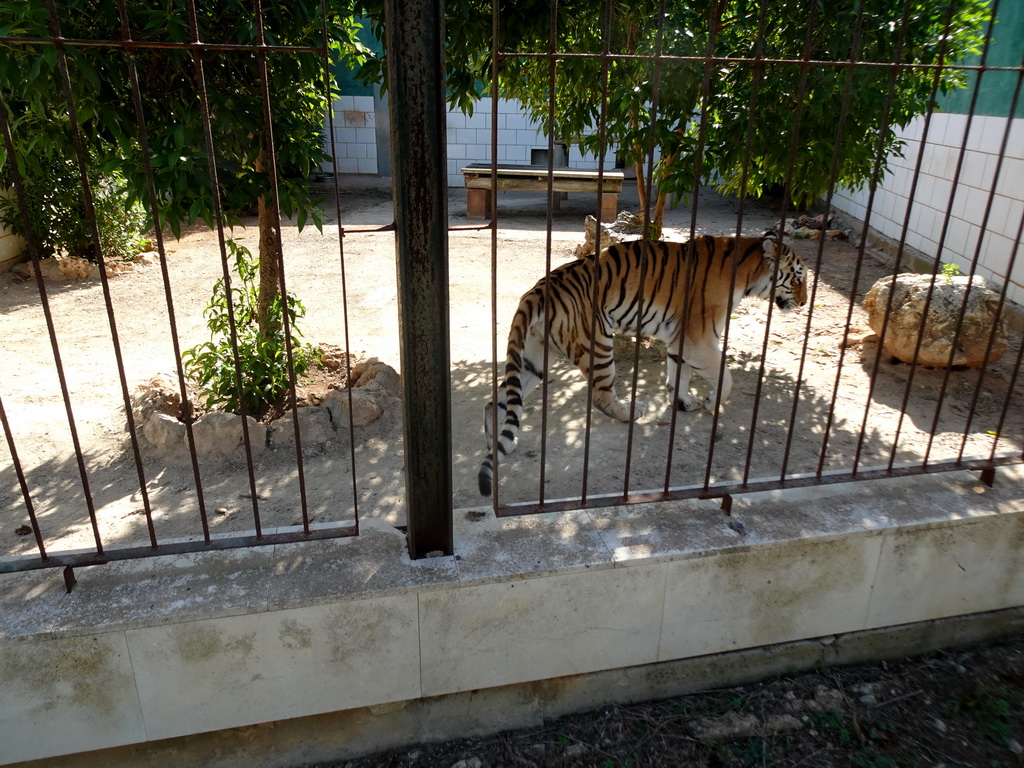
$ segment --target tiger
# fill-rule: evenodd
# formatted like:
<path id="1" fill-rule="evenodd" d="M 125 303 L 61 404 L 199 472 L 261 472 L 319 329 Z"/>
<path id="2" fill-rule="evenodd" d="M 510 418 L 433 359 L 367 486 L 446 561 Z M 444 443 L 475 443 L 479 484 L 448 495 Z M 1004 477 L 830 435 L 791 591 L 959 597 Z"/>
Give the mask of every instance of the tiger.
<path id="1" fill-rule="evenodd" d="M 735 308 L 746 295 L 768 299 L 774 287 L 774 301 L 782 312 L 803 306 L 806 301 L 806 269 L 794 251 L 772 229 L 758 237 L 700 236 L 686 242 L 632 241 L 610 245 L 597 256 L 578 259 L 553 269 L 520 299 L 509 333 L 505 372 L 498 391 L 498 456 L 511 455 L 517 444 L 525 399 L 544 377 L 544 345 L 569 359 L 588 380 L 592 373 L 592 401 L 596 408 L 613 419 L 626 422 L 641 416 L 646 405 L 637 399 L 631 408 L 616 396 L 612 333 L 621 332 L 657 338 L 667 344 L 666 384 L 671 391 L 679 380 L 676 405 L 681 411 L 714 410 L 731 395 L 732 377 L 727 367 L 723 368 L 720 342 L 730 304 Z M 494 463 L 492 434 L 493 402 L 484 407 L 484 429 L 489 450 L 478 472 L 480 494 L 491 495 Z M 702 401 L 689 393 L 692 372 L 706 380 L 710 391 Z M 550 329 L 545 337 L 545 295 L 549 303 Z"/>

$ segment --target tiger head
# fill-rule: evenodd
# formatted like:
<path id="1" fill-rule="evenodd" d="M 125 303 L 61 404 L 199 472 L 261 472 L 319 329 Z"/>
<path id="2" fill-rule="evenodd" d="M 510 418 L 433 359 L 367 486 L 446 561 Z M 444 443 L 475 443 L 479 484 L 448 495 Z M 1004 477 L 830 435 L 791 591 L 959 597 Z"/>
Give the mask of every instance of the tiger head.
<path id="1" fill-rule="evenodd" d="M 803 306 L 807 300 L 806 283 L 806 269 L 800 259 L 791 248 L 778 240 L 777 234 L 773 229 L 764 233 L 764 258 L 766 266 L 776 268 L 774 301 L 781 311 L 789 311 Z"/>

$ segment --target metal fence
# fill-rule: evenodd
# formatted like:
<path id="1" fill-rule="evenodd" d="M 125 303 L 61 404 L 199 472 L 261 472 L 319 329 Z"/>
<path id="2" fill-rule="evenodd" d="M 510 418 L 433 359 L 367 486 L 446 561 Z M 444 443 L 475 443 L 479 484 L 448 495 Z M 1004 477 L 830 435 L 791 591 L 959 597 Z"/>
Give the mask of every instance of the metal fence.
<path id="1" fill-rule="evenodd" d="M 810 268 L 807 306 L 786 318 L 768 308 L 731 307 L 721 338 L 737 383 L 728 405 L 711 413 L 680 413 L 661 385 L 664 362 L 637 342 L 619 351 L 619 390 L 650 400 L 646 415 L 625 425 L 594 414 L 587 381 L 546 352 L 544 367 L 562 378 L 545 377 L 527 410 L 517 452 L 496 462 L 492 508 L 499 516 L 688 497 L 721 498 L 726 508 L 735 493 L 970 468 L 991 484 L 997 466 L 1022 461 L 1021 341 L 1015 331 L 1000 362 L 974 368 L 892 363 L 883 344 L 851 339 L 869 283 L 892 278 L 910 264 L 911 205 L 906 206 L 891 262 L 882 266 L 869 246 L 871 219 L 885 164 L 882 143 L 868 151 L 873 177 L 862 221 L 852 220 L 847 244 L 781 235 Z M 162 307 L 151 307 L 181 402 L 186 449 L 175 465 L 151 457 L 133 413 L 134 380 L 148 370 L 123 323 L 127 305 L 149 300 L 126 294 L 109 275 L 96 229 L 102 322 L 90 317 L 112 350 L 103 362 L 71 361 L 81 350 L 81 316 L 53 317 L 52 303 L 75 303 L 75 288 L 44 280 L 36 234 L 26 227 L 35 278 L 6 293 L 9 320 L 33 315 L 49 342 L 51 369 L 18 362 L 16 325 L 4 326 L 13 352 L 0 376 L 0 420 L 7 448 L 0 470 L 5 522 L 26 534 L 0 563 L 0 572 L 64 566 L 70 589 L 74 567 L 130 558 L 357 535 L 360 515 L 377 514 L 376 487 L 385 482 L 354 423 L 332 425 L 333 448 L 306 450 L 298 406 L 288 412 L 293 441 L 261 460 L 263 426 L 243 419 L 236 473 L 197 453 L 191 390 L 182 364 L 183 334 L 194 342 L 205 296 L 182 295 L 178 247 L 154 229 Z M 482 232 L 489 245 L 489 321 L 483 320 L 490 361 L 469 371 L 451 363 L 449 312 L 462 298 L 449 288 L 449 232 L 441 11 L 435 4 L 391 2 L 387 8 L 395 224 L 375 228 L 397 236 L 403 444 L 379 447 L 404 453 L 404 509 L 391 515 L 407 532 L 412 556 L 453 552 L 452 507 L 486 501 L 453 489 L 453 458 L 459 486 L 475 486 L 476 469 L 488 447 L 482 435 L 452 429 L 454 411 L 500 399 L 506 335 L 519 294 L 570 257 L 557 234 L 556 135 L 548 135 L 545 221 L 528 259 L 505 223 L 506 198 L 490 190 L 489 222 L 452 228 Z M 799 72 L 792 102 L 796 127 L 782 153 L 790 185 L 797 163 L 799 124 L 814 95 L 805 74 L 828 70 L 847 82 L 834 109 L 837 127 L 853 109 L 878 109 L 887 128 L 893 95 L 882 93 L 874 104 L 855 103 L 851 80 L 856 68 L 882 68 L 895 84 L 901 71 L 961 69 L 974 77 L 964 129 L 951 163 L 934 259 L 924 269 L 943 285 L 942 260 L 974 144 L 978 93 L 994 73 L 1012 78 L 1012 94 L 988 183 L 984 212 L 962 261 L 970 277 L 985 269 L 982 245 L 998 204 L 1011 198 L 1016 236 L 1000 267 L 1008 278 L 995 287 L 995 312 L 1007 311 L 1023 224 L 1019 202 L 998 185 L 1010 173 L 1008 153 L 1024 67 L 989 63 L 990 26 L 977 63 L 949 62 L 933 65 L 859 58 L 855 34 L 847 57 L 817 60 L 808 46 L 801 57 L 773 58 L 762 31 L 748 57 L 724 56 L 714 46 L 724 4 L 711 9 L 707 47 L 688 56 L 664 50 L 666 29 L 658 26 L 652 50 L 624 52 L 612 49 L 613 3 L 606 3 L 597 51 L 560 50 L 557 31 L 567 22 L 553 0 L 546 51 L 501 48 L 509 18 L 495 3 L 491 24 L 491 173 L 497 175 L 501 147 L 498 108 L 504 68 L 535 60 L 547 72 L 548 112 L 553 121 L 565 64 L 592 61 L 601 79 L 593 129 L 597 154 L 595 209 L 598 216 L 614 150 L 608 112 L 609 84 L 621 62 L 650 68 L 649 120 L 659 121 L 672 67 L 697 68 L 700 94 L 691 119 L 695 163 L 704 163 L 706 128 L 714 118 L 715 78 L 737 64 L 750 65 L 749 111 L 741 166 L 750 164 L 762 81 L 772 72 Z M 232 249 L 218 184 L 217 128 L 210 108 L 206 70 L 237 57 L 256 60 L 261 106 L 253 125 L 273 126 L 268 67 L 288 56 L 313 56 L 322 62 L 324 93 L 330 76 L 328 43 L 284 47 L 262 39 L 246 45 L 204 40 L 192 1 L 184 6 L 191 29 L 186 43 L 139 38 L 122 3 L 120 33 L 101 40 L 63 38 L 59 5 L 47 4 L 50 35 L 29 38 L 8 31 L 0 45 L 54 61 L 89 218 L 98 192 L 91 186 L 72 80 L 92 75 L 69 65 L 68 51 L 91 48 L 126 61 L 130 94 L 143 158 L 148 158 L 147 96 L 135 59 L 164 48 L 189 52 L 204 143 L 203 163 L 212 182 L 217 279 L 232 282 Z M 329 308 L 319 308 L 343 353 L 362 344 L 347 311 L 355 291 L 351 268 L 372 235 L 347 225 L 338 172 L 326 190 L 335 203 L 326 237 L 336 252 L 336 264 L 310 268 Z M 739 235 L 796 217 L 791 205 L 755 203 L 741 185 L 722 235 Z M 708 233 L 706 185 L 698 172 L 673 233 L 682 240 Z M 118 401 L 99 426 L 83 380 L 110 377 Z M 295 239 L 276 237 L 272 250 L 286 293 L 298 272 Z M 271 142 L 266 164 L 274 230 L 288 226 L 276 204 L 284 167 Z M 29 416 L 42 399 L 61 403 L 65 424 L 28 428 Z M 9 94 L 0 94 L 0 123 L 9 159 L 18 151 Z M 930 174 L 922 149 L 911 164 L 908 200 L 922 196 Z M 14 164 L 9 165 L 13 196 L 28 222 L 28 194 Z M 645 232 L 654 215 L 655 187 L 648 181 L 638 213 Z M 827 213 L 841 188 L 833 154 L 827 193 L 818 206 Z M 639 133 L 649 180 L 659 158 L 652 135 Z M 150 220 L 161 203 L 147 159 L 145 172 Z M 935 110 L 935 91 L 922 118 L 921 148 L 928 147 Z M 17 379 L 51 371 L 55 383 L 40 381 L 37 393 Z M 964 334 L 966 299 L 953 315 L 957 336 Z M 301 378 L 289 364 L 290 402 L 294 405 Z M 999 341 L 994 325 L 980 343 L 989 354 Z M 236 359 L 241 350 L 233 320 L 228 335 Z M 350 387 L 340 413 L 350 420 L 354 409 Z M 327 133 L 334 153 L 333 113 L 329 111 Z M 492 410 L 492 432 L 502 431 Z M 935 291 L 927 289 L 924 315 Z M 113 443 L 115 459 L 101 453 Z"/>
<path id="2" fill-rule="evenodd" d="M 723 16 L 727 3 L 711 4 L 705 49 L 688 56 L 667 51 L 673 18 L 662 2 L 649 18 L 663 20 L 646 50 L 623 53 L 610 47 L 616 28 L 612 4 L 606 4 L 599 51 L 560 49 L 559 26 L 572 11 L 551 3 L 548 52 L 501 49 L 503 16 L 495 9 L 491 93 L 500 93 L 502 68 L 535 57 L 546 67 L 549 117 L 554 120 L 559 91 L 575 84 L 560 69 L 591 60 L 601 96 L 593 123 L 598 158 L 609 148 L 609 86 L 619 64 L 646 63 L 648 121 L 675 119 L 695 143 L 687 160 L 700 168 L 711 148 L 705 141 L 711 123 L 721 118 L 716 83 L 745 66 L 747 102 L 739 178 L 730 179 L 736 203 L 734 220 L 713 235 L 753 235 L 762 231 L 764 206 L 746 195 L 746 168 L 763 148 L 754 141 L 760 107 L 779 95 L 768 95 L 770 78 L 791 73 L 793 120 L 778 127 L 786 181 L 770 220 L 776 229 L 799 218 L 788 196 L 807 165 L 801 162 L 801 122 L 810 123 L 818 94 L 807 73 L 825 72 L 844 85 L 828 108 L 835 130 L 822 139 L 835 150 L 823 156 L 828 188 L 814 209 L 828 214 L 841 190 L 839 163 L 848 115 L 857 110 L 874 110 L 881 134 L 896 124 L 896 85 L 907 71 L 927 71 L 930 89 L 919 119 L 920 142 L 906 175 L 905 204 L 887 263 L 881 265 L 870 225 L 887 176 L 885 143 L 871 135 L 868 193 L 860 220 L 847 216 L 849 240 L 842 250 L 819 230 L 815 240 L 798 240 L 806 231 L 783 235 L 811 270 L 808 303 L 797 321 L 773 316 L 771 304 L 754 324 L 748 315 L 727 314 L 722 335 L 725 358 L 744 377 L 726 408 L 710 414 L 679 414 L 670 399 L 656 403 L 660 416 L 620 426 L 593 412 L 590 397 L 576 396 L 571 417 L 556 395 L 565 382 L 540 384 L 538 414 L 527 407 L 526 419 L 540 422 L 537 433 L 520 438 L 517 452 L 500 460 L 495 473 L 516 476 L 495 485 L 494 511 L 499 516 L 691 497 L 720 498 L 728 512 L 732 494 L 972 468 L 991 484 L 997 465 L 1021 461 L 1019 307 L 1013 339 L 1001 363 L 965 371 L 952 357 L 925 365 L 921 348 L 933 331 L 923 323 L 910 334 L 915 344 L 910 364 L 897 361 L 883 344 L 850 336 L 863 321 L 862 296 L 876 282 L 894 287 L 897 273 L 918 270 L 932 277 L 923 296 L 923 318 L 951 276 L 944 260 L 956 251 L 951 221 L 960 214 L 982 127 L 978 96 L 999 77 L 1004 98 L 999 116 L 981 162 L 991 159 L 975 231 L 959 245 L 962 274 L 971 280 L 998 261 L 1003 280 L 994 280 L 995 314 L 1010 310 L 1011 275 L 1019 282 L 1018 257 L 1023 221 L 1018 203 L 1003 227 L 1008 234 L 1000 254 L 982 253 L 989 226 L 995 235 L 996 210 L 1021 190 L 1005 175 L 1016 162 L 1011 137 L 1019 118 L 1022 65 L 1017 48 L 997 62 L 991 54 L 993 24 L 987 26 L 976 61 L 952 61 L 942 56 L 926 65 L 903 56 L 911 13 L 909 2 L 892 8 L 890 58 L 867 57 L 864 29 L 870 12 L 857 4 L 845 51 L 824 58 L 815 38 L 815 7 L 804 9 L 806 25 L 789 30 L 804 48 L 798 56 L 778 57 L 769 40 L 769 3 L 742 7 L 759 31 L 747 54 L 719 53 L 716 36 L 732 22 Z M 940 76 L 951 70 L 970 74 L 961 132 L 944 147 L 943 171 L 925 165 L 929 146 L 944 143 L 945 128 L 936 129 Z M 657 391 L 660 362 L 641 364 L 640 342 L 619 356 L 619 388 L 628 390 L 627 403 Z M 658 111 L 669 95 L 668 68 L 695 66 L 699 72 L 700 94 L 692 113 L 667 115 Z M 672 234 L 685 241 L 709 232 L 700 212 L 705 186 L 698 169 L 693 186 L 674 189 L 690 199 L 686 222 Z M 909 247 L 916 201 L 931 199 L 939 210 L 929 254 Z M 654 132 L 640 131 L 648 182 L 640 213 L 645 231 L 655 215 L 651 180 L 657 169 Z M 492 317 L 495 335 L 492 399 L 502 399 L 502 344 L 512 313 Z M 940 20 L 933 43 L 941 49 L 954 30 L 954 18 L 962 3 L 933 8 Z M 866 100 L 852 88 L 856 74 L 875 69 L 889 85 Z M 951 315 L 955 349 L 967 344 L 967 288 Z M 974 342 L 990 361 L 998 330 L 992 324 Z M 785 333 L 797 337 L 790 361 L 780 361 L 773 349 Z M 555 136 L 549 136 L 549 215 L 557 196 L 553 165 Z M 894 289 L 883 302 L 881 336 L 890 333 Z M 614 434 L 611 455 L 593 450 L 599 433 Z M 492 157 L 498 157 L 498 114 L 493 106 Z M 544 288 L 545 304 L 565 302 L 558 290 Z M 573 478 L 551 494 L 553 474 Z M 540 457 L 518 459 L 528 440 Z M 548 221 L 547 273 L 554 266 Z M 493 253 L 496 272 L 500 247 L 495 235 Z M 502 423 L 492 414 L 492 432 L 499 434 Z M 491 450 L 500 455 L 502 447 L 494 436 Z M 942 191 L 934 190 L 937 172 L 943 179 Z M 638 280 L 644 281 L 645 249 Z M 602 209 L 598 192 L 594 214 Z M 562 440 L 568 426 L 573 439 Z"/>

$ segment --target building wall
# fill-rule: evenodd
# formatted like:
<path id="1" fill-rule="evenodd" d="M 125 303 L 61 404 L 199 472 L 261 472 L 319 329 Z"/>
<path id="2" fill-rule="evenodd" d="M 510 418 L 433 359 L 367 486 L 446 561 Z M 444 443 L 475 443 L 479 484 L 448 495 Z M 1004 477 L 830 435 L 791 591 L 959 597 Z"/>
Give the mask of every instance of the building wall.
<path id="1" fill-rule="evenodd" d="M 923 135 L 925 119 L 919 116 L 901 134 L 906 143 L 904 157 L 889 157 L 889 171 L 878 186 L 870 213 L 868 189 L 838 191 L 833 201 L 834 207 L 867 222 L 882 235 L 899 240 L 906 224 L 906 244 L 943 263 L 956 263 L 965 274 L 977 258 L 977 272 L 997 288 L 1007 283 L 1007 299 L 1024 304 L 1024 254 L 1017 245 L 1024 213 L 1024 119 L 976 115 L 936 113 L 932 118 L 927 137 Z M 914 187 L 914 173 L 920 157 L 920 174 Z M 1006 137 L 1005 155 L 999 155 Z"/>
<path id="2" fill-rule="evenodd" d="M 381 110 L 375 111 L 374 96 L 343 95 L 334 104 L 334 143 L 338 172 L 389 175 L 378 168 L 378 159 L 383 154 L 374 135 Z M 474 113 L 469 117 L 457 109 L 449 111 L 447 118 L 448 136 L 447 152 L 448 184 L 453 187 L 463 187 L 462 168 L 471 163 L 489 162 L 491 158 L 492 100 L 486 97 L 477 102 Z M 498 163 L 530 164 L 534 159 L 533 151 L 548 149 L 548 139 L 515 101 L 499 99 L 497 118 Z M 576 146 L 569 147 L 567 160 L 569 167 L 581 169 L 597 169 L 597 160 L 592 156 L 584 157 Z M 606 170 L 614 167 L 614 151 L 606 154 Z"/>
<path id="3" fill-rule="evenodd" d="M 1016 71 L 967 72 L 967 87 L 942 97 L 924 136 L 925 117 L 918 117 L 901 132 L 907 146 L 903 157 L 889 157 L 889 171 L 879 184 L 870 213 L 867 209 L 869 191 L 840 190 L 833 203 L 836 208 L 864 220 L 884 235 L 899 240 L 906 224 L 906 244 L 941 262 L 957 264 L 966 273 L 976 261 L 977 271 L 997 288 L 1007 285 L 1007 299 L 1024 304 L 1024 255 L 1018 245 L 1024 213 L 1024 98 L 1015 97 L 1019 77 Z M 1020 40 L 1024 39 L 1024 3 L 1001 3 L 986 50 L 963 63 L 993 67 L 1020 67 L 1022 63 Z M 914 188 L 914 171 L 920 158 L 920 175 Z"/>

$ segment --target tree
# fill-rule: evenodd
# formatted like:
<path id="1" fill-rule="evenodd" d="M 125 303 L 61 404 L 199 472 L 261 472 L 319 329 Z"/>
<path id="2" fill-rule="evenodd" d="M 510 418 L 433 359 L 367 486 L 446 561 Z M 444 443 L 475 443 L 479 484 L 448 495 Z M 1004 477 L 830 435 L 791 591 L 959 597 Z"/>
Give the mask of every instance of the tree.
<path id="1" fill-rule="evenodd" d="M 601 150 L 597 127 L 606 119 L 608 139 L 635 168 L 642 201 L 646 201 L 645 170 L 652 146 L 658 150 L 653 182 L 658 197 L 654 221 L 659 231 L 667 192 L 685 198 L 699 185 L 715 184 L 727 191 L 755 197 L 778 185 L 800 206 L 823 195 L 832 183 L 857 187 L 872 180 L 876 158 L 902 151 L 896 130 L 929 108 L 935 93 L 945 93 L 964 84 L 963 73 L 934 65 L 955 63 L 979 49 L 988 12 L 985 0 L 815 0 L 713 0 L 708 3 L 665 1 L 663 14 L 652 0 L 560 0 L 552 46 L 549 1 L 526 0 L 502 6 L 500 29 L 502 52 L 528 54 L 553 50 L 574 56 L 559 57 L 552 83 L 546 58 L 529 55 L 502 57 L 499 70 L 500 95 L 521 100 L 533 118 L 554 137 L 596 154 Z M 469 110 L 491 81 L 491 2 L 455 0 L 447 4 L 449 102 Z M 380 79 L 382 61 L 370 61 L 362 68 L 365 79 Z M 613 57 L 608 63 L 606 99 L 602 58 L 574 55 L 603 53 L 606 44 Z M 553 121 L 549 115 L 549 95 L 556 99 Z"/>
<path id="2" fill-rule="evenodd" d="M 194 20 L 184 0 L 156 4 L 127 0 L 123 19 L 116 3 L 68 0 L 59 4 L 59 17 L 52 20 L 46 3 L 0 0 L 0 36 L 30 40 L 52 38 L 57 32 L 70 43 L 64 45 L 71 98 L 87 166 L 124 178 L 127 206 L 139 200 L 149 206 L 146 161 L 150 164 L 158 202 L 157 221 L 178 235 L 182 226 L 201 219 L 212 226 L 215 213 L 214 187 L 208 159 L 203 111 L 208 109 L 219 197 L 227 224 L 237 223 L 241 214 L 257 210 L 260 230 L 260 325 L 265 333 L 271 306 L 281 293 L 276 254 L 280 237 L 272 214 L 274 203 L 301 228 L 309 222 L 322 224 L 307 181 L 311 172 L 329 157 L 323 148 L 322 129 L 330 94 L 325 82 L 324 45 L 333 63 L 346 54 L 361 62 L 362 48 L 353 37 L 358 26 L 348 5 L 310 0 L 265 3 L 261 13 L 253 0 L 225 0 L 215 3 L 198 3 Z M 74 144 L 71 119 L 57 48 L 49 43 L 0 43 L 0 93 L 14 141 L 18 171 L 25 180 L 39 178 L 44 165 L 55 162 L 81 162 Z M 145 155 L 137 119 L 132 64 L 135 70 L 148 144 Z M 270 126 L 265 119 L 260 56 L 265 56 L 270 105 Z M 195 36 L 206 46 L 201 55 L 202 79 L 194 55 L 185 45 Z M 267 45 L 293 47 L 301 50 L 257 53 L 255 47 L 262 39 Z M 0 144 L 0 163 L 9 182 L 11 173 L 5 148 Z M 269 158 L 276 157 L 278 185 L 272 189 Z M 137 45 L 125 50 L 117 43 L 127 38 Z"/>

